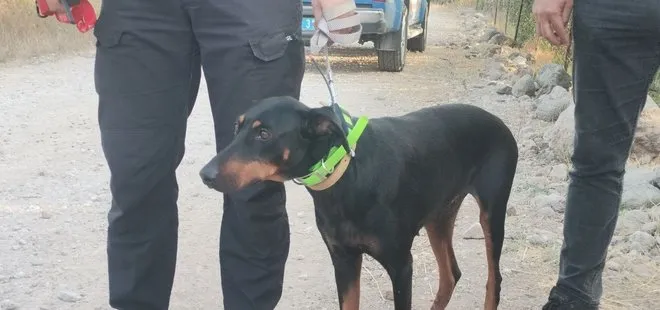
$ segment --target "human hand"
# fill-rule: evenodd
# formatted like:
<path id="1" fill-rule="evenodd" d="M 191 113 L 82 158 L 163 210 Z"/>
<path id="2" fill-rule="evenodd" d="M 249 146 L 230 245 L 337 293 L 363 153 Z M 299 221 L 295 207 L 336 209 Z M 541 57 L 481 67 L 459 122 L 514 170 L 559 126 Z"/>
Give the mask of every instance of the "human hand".
<path id="1" fill-rule="evenodd" d="M 65 13 L 65 11 L 64 7 L 61 3 L 60 1 L 67 1 L 65 0 L 45 0 L 48 6 L 49 10 L 49 11 L 57 13 Z"/>
<path id="2" fill-rule="evenodd" d="M 315 27 L 318 27 L 319 20 L 323 19 L 324 15 L 324 11 L 327 15 L 328 10 L 340 6 L 344 6 L 348 2 L 352 2 L 355 0 L 312 0 L 312 6 L 314 18 L 314 23 Z M 350 11 L 342 14 L 330 19 L 339 19 L 357 14 L 355 10 Z M 343 29 L 335 30 L 331 31 L 334 33 L 345 34 L 355 31 L 351 28 L 345 28 Z"/>
<path id="3" fill-rule="evenodd" d="M 573 0 L 535 0 L 532 9 L 536 22 L 536 33 L 544 37 L 550 42 L 555 45 L 567 45 L 569 42 L 568 32 L 566 26 L 570 16 L 573 5 Z"/>

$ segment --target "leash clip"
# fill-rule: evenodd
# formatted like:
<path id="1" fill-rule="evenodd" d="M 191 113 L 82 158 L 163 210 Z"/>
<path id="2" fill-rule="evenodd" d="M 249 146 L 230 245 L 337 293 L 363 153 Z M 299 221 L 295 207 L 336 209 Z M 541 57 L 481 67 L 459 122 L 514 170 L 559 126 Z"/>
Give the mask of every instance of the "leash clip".
<path id="1" fill-rule="evenodd" d="M 314 57 L 310 57 L 313 64 L 319 72 L 323 78 L 329 92 L 330 97 L 330 101 L 329 105 L 333 110 L 333 111 L 338 118 L 341 124 L 343 130 L 346 135 L 349 131 L 348 124 L 344 118 L 342 110 L 337 101 L 337 94 L 334 85 L 333 75 L 332 70 L 329 59 L 329 54 L 328 49 L 330 48 L 326 46 L 323 48 L 325 52 L 326 71 L 325 74 L 318 64 L 314 59 Z M 355 155 L 355 151 L 350 147 L 346 150 L 353 158 Z"/>

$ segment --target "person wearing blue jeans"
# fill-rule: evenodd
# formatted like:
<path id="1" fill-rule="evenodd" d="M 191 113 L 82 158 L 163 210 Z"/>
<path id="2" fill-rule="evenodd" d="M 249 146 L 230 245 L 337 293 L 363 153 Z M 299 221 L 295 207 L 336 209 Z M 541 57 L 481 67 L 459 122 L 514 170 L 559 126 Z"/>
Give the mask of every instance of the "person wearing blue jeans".
<path id="1" fill-rule="evenodd" d="M 574 52 L 573 75 L 573 90 L 575 105 L 575 134 L 569 185 L 564 218 L 563 243 L 560 254 L 559 273 L 557 283 L 551 290 L 543 310 L 562 309 L 598 309 L 603 290 L 602 277 L 608 249 L 616 224 L 621 198 L 622 182 L 639 115 L 644 106 L 650 85 L 660 65 L 660 0 L 578 0 L 574 5 L 572 0 L 535 0 L 533 7 L 537 25 L 537 32 L 555 45 L 567 44 L 569 39 L 566 25 L 571 14 L 573 18 L 573 42 Z"/>

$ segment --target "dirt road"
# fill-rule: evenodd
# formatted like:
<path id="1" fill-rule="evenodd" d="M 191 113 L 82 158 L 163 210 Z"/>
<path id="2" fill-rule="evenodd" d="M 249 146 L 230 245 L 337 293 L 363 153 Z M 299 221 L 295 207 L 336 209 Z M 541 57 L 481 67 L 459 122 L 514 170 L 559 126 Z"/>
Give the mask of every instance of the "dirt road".
<path id="1" fill-rule="evenodd" d="M 11 64 L 0 67 L 0 189 L 0 298 L 4 309 L 108 309 L 105 241 L 106 215 L 110 199 L 108 188 L 109 175 L 101 150 L 96 117 L 97 104 L 93 81 L 93 54 L 57 60 L 45 59 L 48 64 Z M 501 99 L 479 75 L 484 59 L 466 59 L 464 49 L 447 47 L 451 41 L 464 38 L 459 10 L 435 6 L 430 16 L 429 49 L 423 54 L 409 54 L 405 71 L 400 73 L 385 73 L 376 71 L 377 60 L 370 47 L 335 50 L 333 60 L 340 102 L 354 114 L 365 114 L 370 116 L 397 115 L 426 106 L 455 101 L 460 101 L 481 106 L 503 118 L 517 136 L 526 128 L 536 128 L 526 108 L 521 108 L 518 99 Z M 185 157 L 178 171 L 180 189 L 179 210 L 180 218 L 178 263 L 170 309 L 217 309 L 222 307 L 219 281 L 218 240 L 221 215 L 221 196 L 201 184 L 197 172 L 214 152 L 213 128 L 206 87 L 203 83 L 189 123 Z M 560 228 L 560 216 L 540 221 L 524 214 L 530 198 L 528 190 L 539 164 L 523 156 L 511 203 L 522 215 L 510 217 L 506 224 L 508 234 L 503 259 L 502 309 L 539 309 L 554 279 Z M 278 309 L 337 309 L 333 270 L 327 252 L 315 227 L 312 203 L 304 188 L 288 183 L 288 207 L 291 224 L 291 250 L 286 273 L 284 294 Z M 476 204 L 470 197 L 464 203 L 456 225 L 455 248 L 463 274 L 450 305 L 450 309 L 474 309 L 482 307 L 485 290 L 486 266 L 484 240 L 462 239 L 462 233 L 479 220 Z M 414 309 L 428 309 L 437 287 L 437 270 L 427 239 L 423 233 L 414 243 Z M 362 309 L 391 309 L 391 286 L 383 268 L 367 258 L 363 266 L 361 303 Z M 302 101 L 312 106 L 328 97 L 321 77 L 309 65 L 303 84 Z M 517 236 L 545 224 L 553 232 L 551 246 L 535 247 Z M 657 301 L 648 301 L 647 306 L 658 305 Z"/>

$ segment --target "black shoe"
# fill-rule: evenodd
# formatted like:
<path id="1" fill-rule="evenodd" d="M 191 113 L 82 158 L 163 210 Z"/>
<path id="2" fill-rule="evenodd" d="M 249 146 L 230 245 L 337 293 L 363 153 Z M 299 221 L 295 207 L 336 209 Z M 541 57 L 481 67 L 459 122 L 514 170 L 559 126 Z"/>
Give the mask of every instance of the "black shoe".
<path id="1" fill-rule="evenodd" d="M 551 291 L 549 296 L 548 301 L 542 308 L 542 310 L 566 310 L 570 309 L 579 310 L 598 310 L 598 305 L 585 302 L 576 296 L 572 294 L 559 289 L 557 287 L 553 287 Z"/>

